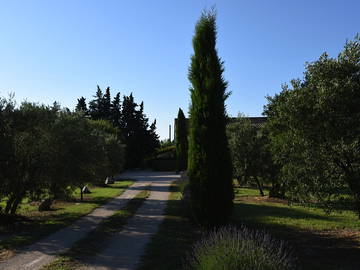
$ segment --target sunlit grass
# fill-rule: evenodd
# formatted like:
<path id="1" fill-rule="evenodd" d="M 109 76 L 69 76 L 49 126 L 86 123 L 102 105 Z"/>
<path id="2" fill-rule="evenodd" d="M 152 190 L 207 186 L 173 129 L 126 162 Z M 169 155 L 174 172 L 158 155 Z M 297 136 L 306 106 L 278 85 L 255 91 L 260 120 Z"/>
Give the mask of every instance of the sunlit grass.
<path id="1" fill-rule="evenodd" d="M 260 200 L 256 202 L 250 202 L 242 199 L 243 196 L 258 196 L 256 189 L 242 188 L 237 188 L 234 210 L 234 219 L 246 223 L 256 224 L 257 226 L 286 227 L 297 229 L 324 230 L 343 229 L 360 229 L 360 223 L 358 217 L 354 212 L 346 210 L 341 212 L 332 212 L 328 215 L 322 208 L 306 207 L 295 205 L 289 205 L 285 203 L 277 203 L 264 201 Z"/>
<path id="2" fill-rule="evenodd" d="M 238 196 L 260 196 L 260 193 L 258 189 L 254 188 L 235 188 L 234 191 L 235 195 Z M 264 188 L 263 191 L 266 196 L 269 194 L 269 190 L 266 188 Z"/>
<path id="3" fill-rule="evenodd" d="M 91 212 L 95 208 L 105 203 L 111 199 L 121 194 L 133 181 L 122 181 L 105 187 L 91 187 L 91 194 L 85 194 L 83 202 L 79 201 L 79 191 L 76 191 L 74 195 L 77 199 L 69 202 L 62 201 L 54 203 L 52 211 L 47 211 L 41 212 L 37 211 L 37 206 L 28 204 L 26 199 L 20 206 L 19 214 L 29 219 L 21 225 L 21 229 L 17 232 L 10 232 L 10 236 L 2 241 L 0 241 L 0 249 L 13 249 L 33 242 L 51 233 L 68 225 L 77 219 Z"/>

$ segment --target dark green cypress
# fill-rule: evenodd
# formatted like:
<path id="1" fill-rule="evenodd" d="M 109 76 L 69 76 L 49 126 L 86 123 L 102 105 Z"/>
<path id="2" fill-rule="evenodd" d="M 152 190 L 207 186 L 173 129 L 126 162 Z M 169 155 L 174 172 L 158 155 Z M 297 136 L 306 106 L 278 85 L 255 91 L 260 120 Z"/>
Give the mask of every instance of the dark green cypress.
<path id="1" fill-rule="evenodd" d="M 104 116 L 103 101 L 104 97 L 103 93 L 98 84 L 97 87 L 97 91 L 95 95 L 93 97 L 96 99 L 91 100 L 89 104 L 89 113 L 92 119 L 96 120 L 101 119 L 105 119 L 103 118 Z"/>
<path id="2" fill-rule="evenodd" d="M 78 99 L 77 98 L 78 102 L 76 106 L 75 111 L 83 112 L 84 114 L 88 114 L 87 104 L 86 103 L 86 99 L 83 97 L 82 97 Z"/>
<path id="3" fill-rule="evenodd" d="M 227 84 L 222 75 L 224 70 L 222 61 L 218 56 L 216 48 L 216 16 L 214 12 L 204 12 L 197 23 L 193 40 L 194 53 L 191 58 L 191 65 L 189 69 L 189 79 L 192 85 L 190 89 L 191 95 L 189 133 L 188 172 L 190 183 L 191 206 L 195 219 L 201 224 L 209 227 L 222 225 L 226 223 L 232 211 L 233 201 L 233 194 L 231 161 L 226 134 L 226 119 L 225 100 L 230 94 L 226 92 Z"/>
<path id="4" fill-rule="evenodd" d="M 187 159 L 188 145 L 187 132 L 186 121 L 185 116 L 181 108 L 179 108 L 177 120 L 176 133 L 176 142 L 177 164 L 177 170 L 179 171 L 183 171 L 187 169 Z"/>
<path id="5" fill-rule="evenodd" d="M 104 96 L 103 94 L 102 105 L 102 110 L 103 108 L 102 117 L 100 118 L 105 119 L 111 121 L 111 100 L 110 87 L 107 87 Z"/>

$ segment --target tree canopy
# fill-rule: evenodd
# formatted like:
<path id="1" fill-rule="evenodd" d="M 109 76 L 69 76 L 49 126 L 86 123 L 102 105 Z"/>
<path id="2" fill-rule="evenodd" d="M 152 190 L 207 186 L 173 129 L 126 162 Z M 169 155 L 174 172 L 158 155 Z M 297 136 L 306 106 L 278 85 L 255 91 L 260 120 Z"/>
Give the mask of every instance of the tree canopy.
<path id="1" fill-rule="evenodd" d="M 360 129 L 360 40 L 358 35 L 354 40 L 348 41 L 345 45 L 343 51 L 335 58 L 331 58 L 325 53 L 315 62 L 307 64 L 303 80 L 291 80 L 291 87 L 284 85 L 281 93 L 268 98 L 268 103 L 265 108 L 265 114 L 269 117 L 268 124 L 272 150 L 275 160 L 281 167 L 281 181 L 285 184 L 288 191 L 288 196 L 294 200 L 308 202 L 315 198 L 326 206 L 329 211 L 334 207 L 336 201 L 347 202 L 360 216 L 360 143 L 359 139 Z M 352 201 L 346 198 L 347 189 L 352 197 Z"/>
<path id="2" fill-rule="evenodd" d="M 107 87 L 104 94 L 99 86 L 97 86 L 97 90 L 94 96 L 94 99 L 89 102 L 88 111 L 86 104 L 84 98 L 79 98 L 77 107 L 92 119 L 95 120 L 101 119 L 109 121 L 112 125 L 120 130 L 121 135 L 126 147 L 126 168 L 134 168 L 143 166 L 144 159 L 152 154 L 160 145 L 159 137 L 156 132 L 156 119 L 149 125 L 149 120 L 144 112 L 144 102 L 136 103 L 132 93 L 128 96 L 124 95 L 122 101 L 119 91 L 111 101 L 111 92 L 109 87 Z"/>

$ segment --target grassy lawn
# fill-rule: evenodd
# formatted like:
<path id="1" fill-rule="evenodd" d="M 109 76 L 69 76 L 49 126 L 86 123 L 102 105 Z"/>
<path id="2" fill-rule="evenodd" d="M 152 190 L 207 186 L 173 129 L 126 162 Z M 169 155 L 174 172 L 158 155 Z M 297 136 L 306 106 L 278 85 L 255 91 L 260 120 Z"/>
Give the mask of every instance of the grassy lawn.
<path id="1" fill-rule="evenodd" d="M 259 190 L 255 188 L 235 188 L 234 190 L 235 196 L 259 196 Z M 269 192 L 269 189 L 265 187 L 263 189 L 264 194 L 267 196 Z"/>
<path id="2" fill-rule="evenodd" d="M 87 214 L 97 207 L 109 201 L 110 199 L 119 195 L 133 182 L 131 181 L 122 181 L 105 187 L 94 187 L 90 189 L 92 193 L 84 195 L 84 202 L 79 202 L 79 191 L 74 194 L 74 200 L 69 202 L 58 201 L 53 204 L 53 210 L 41 212 L 37 211 L 37 205 L 32 205 L 24 201 L 21 205 L 18 213 L 24 217 L 24 221 L 20 223 L 15 231 L 10 231 L 6 228 L 0 226 L 0 234 L 7 236 L 0 242 L 0 259 L 5 257 L 11 255 L 10 250 L 29 244 L 41 238 L 46 236 L 55 231 L 68 225 L 75 220 Z"/>
<path id="3" fill-rule="evenodd" d="M 280 228 L 284 226 L 288 228 L 299 229 L 322 230 L 351 229 L 356 230 L 360 230 L 360 223 L 358 217 L 352 211 L 333 212 L 328 215 L 322 209 L 316 208 L 310 208 L 296 205 L 290 206 L 285 202 L 274 202 L 266 198 L 261 198 L 256 191 L 248 188 L 238 188 L 236 193 L 234 219 L 247 223 L 264 227 Z"/>
<path id="4" fill-rule="evenodd" d="M 194 243 L 200 236 L 199 230 L 189 222 L 185 215 L 181 199 L 181 189 L 183 188 L 184 182 L 171 185 L 171 193 L 165 212 L 166 215 L 164 220 L 160 226 L 158 233 L 153 236 L 149 244 L 147 245 L 145 254 L 141 259 L 139 270 L 151 270 L 155 269 L 160 270 L 166 270 L 170 269 L 172 270 L 183 269 L 185 257 Z"/>
<path id="5" fill-rule="evenodd" d="M 234 209 L 233 222 L 239 224 L 243 223 L 251 227 L 256 228 L 264 229 L 280 239 L 286 240 L 295 247 L 303 264 L 305 269 L 360 269 L 359 259 L 360 257 L 360 221 L 354 213 L 349 211 L 335 212 L 328 215 L 322 209 L 316 208 L 308 208 L 300 206 L 289 206 L 286 201 L 268 199 L 268 197 L 259 197 L 257 189 L 241 188 L 236 188 L 235 193 L 236 195 Z"/>
<path id="6" fill-rule="evenodd" d="M 308 208 L 300 206 L 289 206 L 286 201 L 270 199 L 267 196 L 263 197 L 259 196 L 259 191 L 255 188 L 235 188 L 234 212 L 232 218 L 232 223 L 239 224 L 244 224 L 252 228 L 265 230 L 277 238 L 287 241 L 294 249 L 299 258 L 303 269 L 314 269 L 318 270 L 325 269 L 360 269 L 360 222 L 356 215 L 349 211 L 335 212 L 328 215 L 320 208 Z M 172 192 L 166 211 L 166 217 L 159 230 L 147 247 L 138 270 L 163 269 L 183 269 L 186 256 L 194 243 L 200 236 L 199 229 L 192 225 L 185 216 L 181 200 L 181 186 L 173 185 Z M 264 189 L 265 194 L 268 195 L 268 190 Z"/>
<path id="7" fill-rule="evenodd" d="M 106 247 L 107 240 L 110 239 L 113 234 L 121 230 L 121 227 L 125 225 L 126 221 L 134 215 L 138 209 L 150 194 L 149 190 L 145 190 L 140 192 L 137 196 L 128 202 L 125 208 L 117 212 L 113 215 L 105 220 L 92 232 L 85 238 L 80 240 L 67 252 L 59 257 L 54 261 L 40 269 L 43 270 L 73 270 L 83 266 L 87 259 L 101 251 Z"/>

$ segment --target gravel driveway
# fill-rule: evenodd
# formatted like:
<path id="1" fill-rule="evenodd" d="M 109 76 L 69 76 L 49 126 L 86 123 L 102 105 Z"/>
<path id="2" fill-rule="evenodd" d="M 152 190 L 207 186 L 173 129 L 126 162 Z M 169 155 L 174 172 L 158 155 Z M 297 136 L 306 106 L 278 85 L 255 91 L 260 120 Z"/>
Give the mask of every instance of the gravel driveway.
<path id="1" fill-rule="evenodd" d="M 104 251 L 104 256 L 110 256 L 109 260 L 113 260 L 114 250 L 123 250 L 124 257 L 123 266 L 107 268 L 110 262 L 99 256 L 99 261 L 95 260 L 96 267 L 91 269 L 134 269 L 127 265 L 131 265 L 127 261 L 133 261 L 140 256 L 144 246 L 152 233 L 156 231 L 162 217 L 161 215 L 166 203 L 168 196 L 167 190 L 170 183 L 179 176 L 168 173 L 158 172 L 137 171 L 122 174 L 120 177 L 126 179 L 133 179 L 137 181 L 119 196 L 106 204 L 97 208 L 89 214 L 78 220 L 71 225 L 21 250 L 13 257 L 0 263 L 0 270 L 5 269 L 13 270 L 24 269 L 38 269 L 54 260 L 56 256 L 68 250 L 75 242 L 84 237 L 95 228 L 103 220 L 125 206 L 127 202 L 147 186 L 152 185 L 152 192 L 149 198 L 139 210 L 139 214 L 129 220 L 129 224 L 119 236 L 114 238 L 110 246 L 111 248 Z M 114 259 L 118 266 L 123 263 Z M 145 219 L 149 221 L 145 225 Z M 126 236 L 128 240 L 124 242 Z M 140 219 L 144 220 L 141 223 Z"/>

